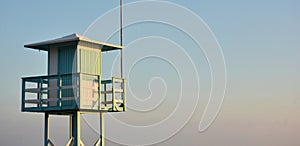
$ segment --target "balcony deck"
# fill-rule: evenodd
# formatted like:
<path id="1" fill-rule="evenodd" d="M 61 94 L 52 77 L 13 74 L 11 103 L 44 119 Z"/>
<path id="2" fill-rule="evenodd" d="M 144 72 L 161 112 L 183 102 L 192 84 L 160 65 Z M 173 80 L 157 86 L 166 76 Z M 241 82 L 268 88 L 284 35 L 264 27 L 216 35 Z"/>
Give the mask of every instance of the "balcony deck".
<path id="1" fill-rule="evenodd" d="M 99 112 L 121 112 L 126 110 L 125 101 L 126 91 L 125 83 L 126 85 L 126 80 L 122 78 L 116 78 L 114 77 L 108 80 L 101 80 L 101 76 L 81 73 L 75 73 L 77 74 L 54 75 L 44 76 L 30 77 L 22 78 L 22 103 L 21 107 L 23 112 L 50 112 L 59 114 L 72 112 L 76 111 Z"/>

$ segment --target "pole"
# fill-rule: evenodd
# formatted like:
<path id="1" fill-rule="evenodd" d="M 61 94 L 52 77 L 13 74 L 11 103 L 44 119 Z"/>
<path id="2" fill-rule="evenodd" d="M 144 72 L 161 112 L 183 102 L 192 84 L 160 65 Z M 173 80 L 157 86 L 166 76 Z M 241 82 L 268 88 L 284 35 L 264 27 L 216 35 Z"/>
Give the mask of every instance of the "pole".
<path id="1" fill-rule="evenodd" d="M 122 0 L 120 0 L 120 46 L 123 46 L 123 15 L 122 4 Z M 123 78 L 123 49 L 121 49 L 120 56 L 120 64 L 121 70 L 120 68 L 121 72 L 121 78 Z"/>

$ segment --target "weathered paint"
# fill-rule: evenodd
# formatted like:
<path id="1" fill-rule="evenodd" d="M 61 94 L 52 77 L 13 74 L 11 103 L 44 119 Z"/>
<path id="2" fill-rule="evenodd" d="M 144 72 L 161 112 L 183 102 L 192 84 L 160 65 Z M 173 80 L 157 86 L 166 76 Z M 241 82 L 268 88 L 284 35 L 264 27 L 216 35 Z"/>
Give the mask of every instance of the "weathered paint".
<path id="1" fill-rule="evenodd" d="M 100 114 L 100 132 L 98 144 L 102 146 L 104 145 L 104 123 L 103 118 L 104 112 L 120 112 L 126 110 L 125 99 L 126 94 L 125 80 L 121 78 L 112 78 L 111 80 L 101 81 L 102 70 L 101 66 L 102 60 L 102 52 L 122 49 L 123 47 L 91 40 L 77 34 L 73 34 L 62 38 L 33 44 L 25 45 L 25 47 L 36 49 L 40 49 L 48 52 L 48 76 L 23 78 L 22 83 L 22 111 L 37 112 L 45 112 L 45 139 L 44 144 L 45 146 L 52 143 L 49 137 L 49 118 L 50 114 L 57 114 L 68 115 L 70 118 L 70 138 L 69 143 L 72 143 L 77 146 L 83 144 L 80 138 L 80 116 L 82 113 L 89 114 Z M 27 99 L 25 94 L 28 92 L 36 93 L 38 99 Z M 37 83 L 37 88 L 31 89 L 26 88 L 26 82 Z M 26 103 L 38 105 L 31 107 L 26 107 Z M 106 96 L 104 103 L 102 99 L 102 93 Z M 120 103 L 124 103 L 124 107 L 120 107 Z M 48 94 L 48 99 L 42 95 Z M 101 90 L 104 83 L 104 91 Z M 115 84 L 121 85 L 115 88 Z M 118 89 L 118 87 L 123 87 L 123 89 Z M 78 101 L 79 105 L 75 102 Z"/>
<path id="2" fill-rule="evenodd" d="M 60 75 L 67 74 L 71 74 L 76 72 L 77 60 L 76 62 L 77 57 L 75 56 L 76 54 L 76 46 L 72 45 L 70 46 L 64 46 L 58 47 L 58 74 L 62 74 Z M 75 103 L 74 102 L 76 101 L 72 101 L 70 100 L 64 101 L 63 98 L 66 98 L 75 97 L 74 94 L 75 91 L 72 89 L 60 89 L 62 90 L 61 97 L 63 101 L 61 102 L 63 106 L 71 106 L 77 103 Z M 73 84 L 73 80 L 72 76 L 62 76 L 61 80 L 62 84 L 62 86 L 69 86 Z"/>
<path id="3" fill-rule="evenodd" d="M 69 74 L 74 73 L 76 72 L 76 68 L 77 64 L 75 54 L 76 56 L 76 50 L 75 52 L 76 46 L 71 45 L 73 46 L 66 46 L 58 47 L 58 74 Z"/>
<path id="4" fill-rule="evenodd" d="M 79 43 L 78 49 L 79 55 L 79 72 L 84 73 L 95 75 L 101 75 L 101 59 L 102 61 L 101 54 L 102 56 L 100 48 L 91 48 L 92 46 L 86 46 L 82 44 L 84 43 Z M 93 46 L 95 47 L 97 47 L 98 46 Z"/>
<path id="5" fill-rule="evenodd" d="M 100 87 L 99 85 L 98 76 L 101 76 L 101 59 L 102 61 L 101 54 L 101 47 L 98 45 L 90 43 L 84 42 L 79 42 L 78 45 L 78 51 L 79 61 L 78 62 L 79 72 L 92 75 L 98 75 L 97 76 L 91 76 L 83 75 L 80 82 L 81 84 L 80 93 L 80 108 L 83 109 L 99 109 L 99 105 L 98 101 L 100 100 L 99 98 L 101 95 L 98 91 Z"/>
<path id="6" fill-rule="evenodd" d="M 48 74 L 51 75 L 57 75 L 58 73 L 58 50 L 56 46 L 51 46 L 51 50 L 47 53 L 49 54 L 48 57 L 49 57 L 48 60 Z M 51 88 L 56 88 L 58 87 L 57 83 L 57 79 L 51 79 L 53 80 L 49 80 L 49 82 L 48 86 Z M 49 98 L 56 99 L 58 95 L 57 96 L 57 91 L 55 90 L 50 90 L 48 94 Z M 55 102 L 50 102 L 49 105 L 52 106 L 56 106 L 57 102 L 53 101 Z"/>

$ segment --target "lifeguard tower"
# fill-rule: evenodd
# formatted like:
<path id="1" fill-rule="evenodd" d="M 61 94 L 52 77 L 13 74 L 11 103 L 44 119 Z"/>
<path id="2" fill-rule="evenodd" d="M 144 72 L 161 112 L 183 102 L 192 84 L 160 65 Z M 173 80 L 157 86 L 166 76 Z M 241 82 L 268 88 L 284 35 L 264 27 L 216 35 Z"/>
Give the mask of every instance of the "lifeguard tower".
<path id="1" fill-rule="evenodd" d="M 103 126 L 103 114 L 107 112 L 122 112 L 126 111 L 126 95 L 125 78 L 113 77 L 107 80 L 102 80 L 102 70 L 101 66 L 102 62 L 102 53 L 116 50 L 120 50 L 124 47 L 93 40 L 77 34 L 72 34 L 67 36 L 52 40 L 25 45 L 24 47 L 48 52 L 48 75 L 43 76 L 27 77 L 22 78 L 22 104 L 21 106 L 22 112 L 35 112 L 44 113 L 45 117 L 44 122 L 45 126 L 44 133 L 44 146 L 54 145 L 50 139 L 49 130 L 49 121 L 50 115 L 64 115 L 69 116 L 70 121 L 69 126 L 70 130 L 69 135 L 69 140 L 65 142 L 67 146 L 82 146 L 84 145 L 80 137 L 80 114 L 100 114 L 100 131 L 99 140 L 94 144 L 97 145 L 104 146 Z"/>

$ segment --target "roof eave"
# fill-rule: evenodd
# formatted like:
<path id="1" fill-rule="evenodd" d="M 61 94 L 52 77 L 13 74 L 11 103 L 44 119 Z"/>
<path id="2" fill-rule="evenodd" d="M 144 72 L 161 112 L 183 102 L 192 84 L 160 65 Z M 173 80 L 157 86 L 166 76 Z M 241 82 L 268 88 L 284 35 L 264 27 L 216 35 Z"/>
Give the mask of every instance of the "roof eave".
<path id="1" fill-rule="evenodd" d="M 50 45 L 51 45 L 63 43 L 69 42 L 82 41 L 91 43 L 102 46 L 108 49 L 101 50 L 104 52 L 108 51 L 119 50 L 123 49 L 123 46 L 120 46 L 103 42 L 98 41 L 87 38 L 88 37 L 81 36 L 77 34 L 73 34 L 64 37 L 52 40 L 45 41 L 41 42 L 24 45 L 24 47 L 28 48 L 41 50 L 48 51 L 49 51 L 50 47 L 49 49 Z"/>
<path id="2" fill-rule="evenodd" d="M 26 48 L 35 49 L 39 50 L 48 51 L 49 49 L 49 45 L 36 45 L 28 44 L 23 46 Z"/>

